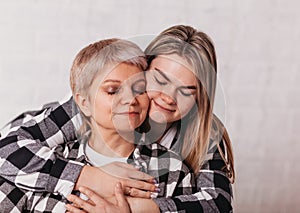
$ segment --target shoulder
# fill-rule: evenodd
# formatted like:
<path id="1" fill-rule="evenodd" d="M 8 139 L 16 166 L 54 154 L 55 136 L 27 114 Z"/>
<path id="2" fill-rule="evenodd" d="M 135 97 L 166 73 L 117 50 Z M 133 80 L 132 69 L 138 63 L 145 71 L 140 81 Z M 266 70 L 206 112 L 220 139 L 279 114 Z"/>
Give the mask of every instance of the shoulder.
<path id="1" fill-rule="evenodd" d="M 1 134 L 3 138 L 4 137 L 10 133 L 11 133 L 17 130 L 21 127 L 26 128 L 32 128 L 47 120 L 47 119 L 52 120 L 49 124 L 50 126 L 51 122 L 58 123 L 62 121 L 63 120 L 70 119 L 75 116 L 74 115 L 78 114 L 78 110 L 74 101 L 72 97 L 68 100 L 63 102 L 58 102 L 58 101 L 45 104 L 41 109 L 37 110 L 33 110 L 27 111 L 22 113 L 12 120 L 7 123 L 1 130 Z"/>

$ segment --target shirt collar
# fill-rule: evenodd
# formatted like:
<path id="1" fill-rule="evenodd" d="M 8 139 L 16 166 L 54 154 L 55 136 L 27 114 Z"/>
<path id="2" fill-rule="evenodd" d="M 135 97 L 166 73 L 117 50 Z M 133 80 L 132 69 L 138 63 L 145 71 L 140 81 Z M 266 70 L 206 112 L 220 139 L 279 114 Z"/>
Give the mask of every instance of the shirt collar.
<path id="1" fill-rule="evenodd" d="M 177 124 L 173 123 L 166 133 L 164 135 L 160 142 L 161 145 L 169 149 L 172 147 L 173 143 L 174 140 L 177 132 Z"/>

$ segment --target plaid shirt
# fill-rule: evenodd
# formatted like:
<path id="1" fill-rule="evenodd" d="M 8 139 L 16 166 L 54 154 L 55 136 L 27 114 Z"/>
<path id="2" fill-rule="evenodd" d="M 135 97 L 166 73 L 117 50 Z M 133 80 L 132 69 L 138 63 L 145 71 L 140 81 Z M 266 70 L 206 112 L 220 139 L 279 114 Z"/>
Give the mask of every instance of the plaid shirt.
<path id="1" fill-rule="evenodd" d="M 75 130 L 81 122 L 80 116 L 72 98 L 64 103 L 53 103 L 46 106 L 40 111 L 31 111 L 24 113 L 9 123 L 3 131 L 2 138 L 0 141 L 0 175 L 9 181 L 17 185 L 20 189 L 24 189 L 37 192 L 43 192 L 47 191 L 55 193 L 59 193 L 66 196 L 71 192 L 82 168 L 83 164 L 73 160 L 60 158 L 53 153 L 53 148 L 58 144 L 76 140 Z M 231 184 L 228 178 L 222 170 L 225 165 L 215 144 L 219 144 L 224 150 L 223 141 L 218 139 L 215 134 L 211 134 L 211 144 L 209 153 L 209 157 L 196 176 L 196 185 L 197 191 L 189 195 L 181 195 L 165 198 L 158 198 L 154 199 L 162 212 L 232 212 L 232 193 Z M 176 136 L 170 146 L 176 146 Z M 22 160 L 20 157 L 22 152 Z"/>
<path id="2" fill-rule="evenodd" d="M 191 194 L 195 187 L 193 173 L 190 173 L 189 169 L 182 161 L 181 157 L 175 153 L 156 143 L 149 144 L 143 137 L 138 144 L 127 160 L 128 163 L 138 166 L 143 171 L 151 175 L 157 179 L 160 191 L 154 195 L 157 197 L 166 197 Z M 0 180 L 0 205 L 4 212 L 24 212 L 28 211 L 41 212 L 65 212 L 65 205 L 67 201 L 65 197 L 57 193 L 35 192 L 20 189 L 2 178 Z M 81 143 L 78 141 L 72 141 L 60 145 L 55 148 L 55 153 L 63 158 L 71 159 L 82 163 L 91 165 L 86 157 L 84 150 L 85 143 Z"/>

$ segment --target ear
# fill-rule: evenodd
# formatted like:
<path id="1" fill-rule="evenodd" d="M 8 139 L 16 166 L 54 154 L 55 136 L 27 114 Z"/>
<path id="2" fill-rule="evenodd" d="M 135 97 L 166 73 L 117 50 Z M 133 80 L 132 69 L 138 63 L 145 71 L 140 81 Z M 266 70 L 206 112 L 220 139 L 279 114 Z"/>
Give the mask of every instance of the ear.
<path id="1" fill-rule="evenodd" d="M 90 102 L 87 97 L 82 95 L 78 93 L 76 93 L 75 96 L 75 101 L 76 103 L 79 107 L 82 112 L 85 116 L 90 117 L 92 115 L 91 106 Z"/>

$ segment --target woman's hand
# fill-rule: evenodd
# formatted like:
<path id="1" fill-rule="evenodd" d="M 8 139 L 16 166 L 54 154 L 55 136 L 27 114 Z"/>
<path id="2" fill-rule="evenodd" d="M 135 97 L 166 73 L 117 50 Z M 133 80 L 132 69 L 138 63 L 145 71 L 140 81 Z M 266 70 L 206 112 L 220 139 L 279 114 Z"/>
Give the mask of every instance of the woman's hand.
<path id="1" fill-rule="evenodd" d="M 75 186 L 75 190 L 79 188 L 80 186 L 84 186 L 92 189 L 99 195 L 105 198 L 114 196 L 114 191 L 115 185 L 119 182 L 121 182 L 125 194 L 134 197 L 147 198 L 151 198 L 151 192 L 155 192 L 159 189 L 155 186 L 155 181 L 153 177 L 147 174 L 140 171 L 133 166 L 125 163 L 119 162 L 112 162 L 114 163 L 107 164 L 101 167 L 84 166 L 78 179 Z"/>
<path id="2" fill-rule="evenodd" d="M 130 197 L 126 197 L 131 210 L 131 212 L 136 213 L 150 213 L 148 212 L 155 213 L 159 213 L 161 212 L 157 204 L 151 199 L 138 198 Z"/>
<path id="3" fill-rule="evenodd" d="M 95 212 L 112 213 L 130 213 L 130 209 L 128 204 L 123 193 L 123 191 L 120 183 L 116 183 L 118 184 L 115 187 L 115 200 L 116 200 L 115 204 L 108 201 L 104 199 L 89 189 L 84 187 L 80 187 L 79 190 L 89 198 L 89 201 L 85 201 L 78 197 L 74 195 L 69 195 L 67 199 L 75 205 L 68 204 L 67 203 L 66 208 L 68 212 L 79 213 L 83 213 L 87 212 L 91 213 Z"/>

